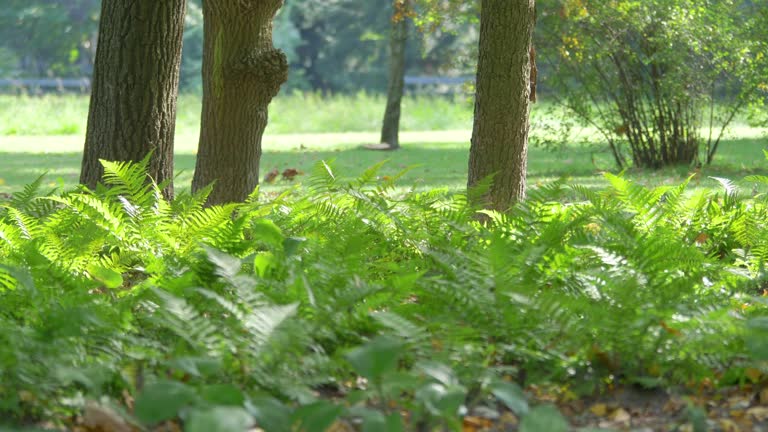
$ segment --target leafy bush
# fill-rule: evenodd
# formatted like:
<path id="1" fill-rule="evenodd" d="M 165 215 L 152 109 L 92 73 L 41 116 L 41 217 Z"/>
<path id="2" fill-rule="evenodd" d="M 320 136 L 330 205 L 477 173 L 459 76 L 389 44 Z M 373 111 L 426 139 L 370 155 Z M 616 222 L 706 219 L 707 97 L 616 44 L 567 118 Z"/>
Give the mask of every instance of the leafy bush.
<path id="1" fill-rule="evenodd" d="M 507 214 L 489 213 L 482 223 L 464 195 L 440 191 L 395 193 L 396 178 L 379 177 L 375 166 L 351 182 L 340 179 L 328 163 L 318 164 L 305 189 L 294 188 L 271 200 L 261 200 L 256 192 L 246 203 L 205 207 L 206 191 L 164 202 L 158 186 L 147 180 L 144 164 L 105 163 L 104 188 L 41 194 L 39 180 L 0 206 L 0 418 L 13 425 L 35 424 L 43 419 L 71 427 L 77 413 L 109 413 L 117 420 L 147 427 L 175 420 L 189 430 L 241 430 L 255 423 L 267 430 L 320 430 L 336 421 L 363 424 L 366 430 L 399 430 L 420 426 L 460 429 L 462 417 L 478 407 L 513 410 L 532 431 L 546 420 L 550 430 L 565 430 L 565 422 L 546 406 L 530 407 L 524 387 L 531 383 L 566 382 L 588 391 L 617 381 L 659 386 L 708 380 L 722 383 L 749 378 L 748 368 L 763 368 L 768 357 L 764 264 L 768 246 L 766 198 L 741 196 L 733 183 L 722 179 L 725 191 L 688 193 L 685 185 L 648 189 L 609 174 L 610 188 L 597 192 L 559 182 L 541 188 Z M 565 193 L 580 200 L 564 202 Z"/>
<path id="2" fill-rule="evenodd" d="M 753 104 L 763 106 L 765 98 L 765 18 L 768 11 L 764 4 L 741 0 L 661 0 L 635 1 L 546 0 L 541 3 L 542 19 L 539 50 L 547 71 L 547 84 L 553 91 L 553 96 L 585 123 L 595 127 L 608 144 L 619 167 L 632 166 L 657 169 L 662 167 L 700 162 L 711 163 L 726 129 L 737 115 Z"/>

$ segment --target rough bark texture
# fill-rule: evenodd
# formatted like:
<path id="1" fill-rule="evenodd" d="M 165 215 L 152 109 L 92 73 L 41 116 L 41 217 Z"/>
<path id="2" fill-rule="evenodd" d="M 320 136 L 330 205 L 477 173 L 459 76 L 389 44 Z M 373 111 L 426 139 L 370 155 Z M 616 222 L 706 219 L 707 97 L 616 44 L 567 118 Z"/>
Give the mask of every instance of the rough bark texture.
<path id="1" fill-rule="evenodd" d="M 173 181 L 173 142 L 186 0 L 103 0 L 102 5 L 96 58 L 94 67 L 93 82 L 80 182 L 93 189 L 101 179 L 104 171 L 98 159 L 116 161 L 141 161 L 151 150 L 150 174 L 156 182 Z M 173 194 L 173 186 L 171 182 L 164 192 L 169 199 Z"/>
<path id="2" fill-rule="evenodd" d="M 389 79 L 386 108 L 384 116 L 380 142 L 388 144 L 390 149 L 399 149 L 399 130 L 401 111 L 401 104 L 404 88 L 407 35 L 407 21 L 404 11 L 409 7 L 408 0 L 402 3 L 394 2 L 391 32 L 390 37 Z"/>
<path id="3" fill-rule="evenodd" d="M 482 0 L 478 66 L 477 73 L 474 122 L 469 161 L 468 187 L 473 187 L 487 177 L 493 175 L 493 182 L 488 191 L 483 195 L 481 204 L 490 209 L 505 211 L 516 201 L 524 198 L 526 185 L 527 152 L 531 90 L 531 61 L 530 50 L 535 17 L 535 0 Z"/>
<path id="4" fill-rule="evenodd" d="M 209 205 L 242 201 L 254 190 L 258 183 L 262 136 L 267 124 L 269 104 L 287 78 L 288 68 L 287 59 L 283 52 L 274 48 L 272 40 L 272 21 L 283 0 L 207 0 L 203 2 L 204 24 L 203 83 L 203 108 L 197 161 L 192 186 L 194 191 L 216 182 L 208 201 Z"/>

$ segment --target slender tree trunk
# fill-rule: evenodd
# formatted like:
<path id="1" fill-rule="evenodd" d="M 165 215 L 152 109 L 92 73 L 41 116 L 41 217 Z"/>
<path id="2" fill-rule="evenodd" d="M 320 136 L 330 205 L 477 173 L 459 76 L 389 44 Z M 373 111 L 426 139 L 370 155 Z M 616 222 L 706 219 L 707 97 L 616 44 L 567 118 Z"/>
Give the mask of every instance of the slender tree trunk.
<path id="1" fill-rule="evenodd" d="M 244 201 L 258 184 L 262 137 L 268 121 L 268 105 L 287 78 L 288 66 L 285 54 L 274 48 L 272 38 L 272 21 L 283 0 L 204 0 L 203 4 L 204 22 L 203 83 L 203 102 L 201 128 L 197 160 L 192 186 L 195 191 L 215 182 L 214 188 L 208 200 L 210 204 Z"/>
<path id="2" fill-rule="evenodd" d="M 186 0 L 103 0 L 102 4 L 98 41 L 80 183 L 94 189 L 104 173 L 99 159 L 115 161 L 140 161 L 151 151 L 150 174 L 156 182 L 170 182 L 164 192 L 169 199 L 173 194 L 173 144 Z"/>
<path id="3" fill-rule="evenodd" d="M 390 39 L 389 78 L 386 108 L 384 116 L 380 142 L 388 144 L 390 150 L 399 149 L 399 131 L 401 111 L 401 105 L 404 89 L 404 82 L 408 26 L 406 13 L 409 7 L 409 0 L 400 1 L 396 0 L 393 3 L 393 12 Z"/>
<path id="4" fill-rule="evenodd" d="M 493 176 L 493 182 L 483 196 L 481 204 L 487 208 L 503 211 L 525 196 L 530 103 L 531 99 L 531 46 L 535 15 L 535 0 L 481 0 L 481 21 L 474 121 L 469 160 L 468 187 L 473 187 L 489 176 Z"/>

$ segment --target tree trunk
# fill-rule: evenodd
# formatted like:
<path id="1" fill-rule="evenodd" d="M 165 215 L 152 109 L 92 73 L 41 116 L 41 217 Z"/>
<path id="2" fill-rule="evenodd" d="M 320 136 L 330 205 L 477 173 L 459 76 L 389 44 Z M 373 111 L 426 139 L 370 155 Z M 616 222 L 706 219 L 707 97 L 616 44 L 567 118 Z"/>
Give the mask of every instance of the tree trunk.
<path id="1" fill-rule="evenodd" d="M 173 142 L 186 0 L 103 0 L 102 5 L 98 41 L 80 183 L 94 189 L 104 173 L 99 159 L 114 161 L 140 161 L 151 151 L 150 169 L 149 173 L 157 183 L 169 182 L 163 193 L 170 199 L 173 194 Z"/>
<path id="2" fill-rule="evenodd" d="M 473 187 L 489 176 L 493 176 L 492 185 L 482 196 L 480 204 L 489 209 L 504 211 L 517 201 L 524 198 L 526 185 L 527 151 L 531 94 L 531 59 L 530 50 L 535 17 L 535 0 L 481 0 L 481 21 L 474 121 L 469 160 L 468 187 Z"/>
<path id="3" fill-rule="evenodd" d="M 405 63 L 406 57 L 407 30 L 408 26 L 406 13 L 409 7 L 409 0 L 400 1 L 394 0 L 393 5 L 393 12 L 390 39 L 389 78 L 386 108 L 384 116 L 380 142 L 388 144 L 390 150 L 399 149 L 399 131 L 401 111 L 401 102 L 404 90 Z"/>
<path id="4" fill-rule="evenodd" d="M 274 48 L 272 38 L 272 21 L 283 0 L 205 0 L 203 4 L 204 25 L 203 80 L 203 103 L 200 136 L 196 167 L 192 184 L 193 192 L 215 183 L 208 201 L 211 205 L 245 200 L 258 184 L 262 137 L 268 121 L 268 105 L 287 78 L 288 69 L 287 58 L 283 52 Z"/>

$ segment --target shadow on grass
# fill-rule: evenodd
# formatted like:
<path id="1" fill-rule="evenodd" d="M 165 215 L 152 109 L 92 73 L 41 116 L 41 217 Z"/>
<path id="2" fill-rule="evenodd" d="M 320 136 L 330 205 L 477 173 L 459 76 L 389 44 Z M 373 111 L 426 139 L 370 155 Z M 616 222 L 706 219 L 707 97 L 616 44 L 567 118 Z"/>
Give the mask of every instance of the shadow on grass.
<path id="1" fill-rule="evenodd" d="M 261 164 L 261 176 L 275 167 L 280 171 L 290 167 L 308 174 L 317 162 L 334 160 L 335 173 L 342 178 L 355 178 L 367 168 L 382 161 L 387 161 L 379 175 L 391 176 L 409 167 L 415 167 L 398 182 L 403 187 L 415 186 L 420 189 L 443 187 L 458 190 L 465 186 L 468 157 L 467 145 L 430 143 L 408 145 L 395 152 L 377 152 L 355 147 L 332 150 L 295 149 L 282 151 L 265 151 Z M 558 152 L 547 152 L 533 147 L 529 153 L 528 181 L 531 186 L 566 176 L 576 183 L 599 188 L 607 183 L 599 173 L 603 171 L 617 172 L 607 151 L 593 152 L 583 148 L 567 148 Z M 80 153 L 0 153 L 0 192 L 13 192 L 21 189 L 47 170 L 46 186 L 74 187 L 78 180 L 81 157 Z M 705 177 L 718 176 L 739 180 L 747 174 L 768 174 L 768 166 L 761 150 L 768 146 L 765 140 L 743 139 L 724 141 L 713 165 L 702 169 L 701 178 L 694 186 L 713 187 L 717 183 Z M 677 167 L 656 171 L 628 170 L 627 177 L 649 186 L 680 183 L 692 173 L 691 167 Z M 177 174 L 176 187 L 182 189 L 189 187 L 195 163 L 195 155 L 187 153 L 176 154 L 175 162 Z M 264 185 L 263 190 L 279 190 L 290 183 L 281 180 L 272 185 Z M 298 182 L 307 177 L 300 176 Z"/>

